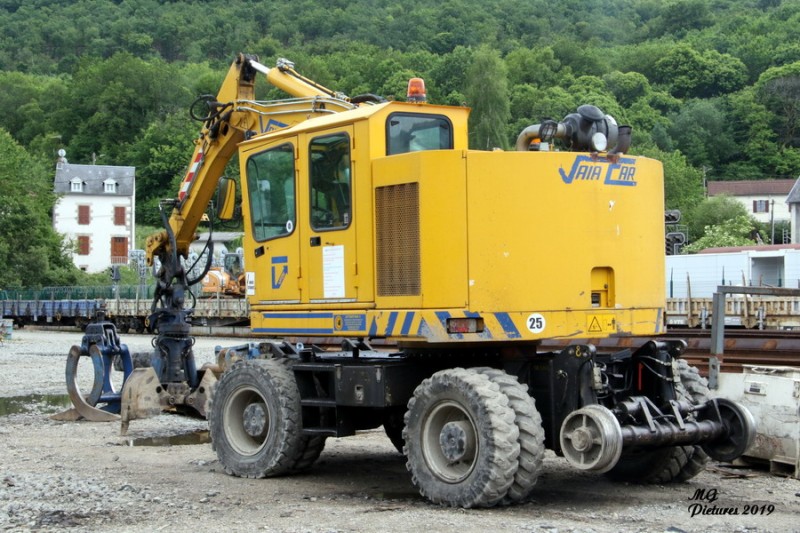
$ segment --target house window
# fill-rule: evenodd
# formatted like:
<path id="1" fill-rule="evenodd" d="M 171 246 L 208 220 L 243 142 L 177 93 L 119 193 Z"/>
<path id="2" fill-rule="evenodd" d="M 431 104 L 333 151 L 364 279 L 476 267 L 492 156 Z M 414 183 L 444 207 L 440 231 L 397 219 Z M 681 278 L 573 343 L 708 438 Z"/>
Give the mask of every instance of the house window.
<path id="1" fill-rule="evenodd" d="M 115 206 L 114 209 L 114 225 L 121 226 L 126 226 L 126 207 L 122 206 Z"/>
<path id="2" fill-rule="evenodd" d="M 83 188 L 84 184 L 81 180 L 80 178 L 75 178 L 70 181 L 71 189 L 70 187 L 71 192 L 83 192 Z"/>
<path id="3" fill-rule="evenodd" d="M 753 213 L 769 213 L 769 200 L 753 200 Z"/>
<path id="4" fill-rule="evenodd" d="M 104 182 L 104 192 L 107 193 L 116 193 L 117 185 L 117 183 L 109 180 Z"/>
<path id="5" fill-rule="evenodd" d="M 111 260 L 112 264 L 123 264 L 127 263 L 128 253 L 128 241 L 127 237 L 111 237 Z"/>
<path id="6" fill-rule="evenodd" d="M 89 255 L 90 249 L 90 236 L 78 236 L 78 255 Z"/>
<path id="7" fill-rule="evenodd" d="M 78 225 L 86 225 L 90 224 L 90 205 L 78 205 Z"/>

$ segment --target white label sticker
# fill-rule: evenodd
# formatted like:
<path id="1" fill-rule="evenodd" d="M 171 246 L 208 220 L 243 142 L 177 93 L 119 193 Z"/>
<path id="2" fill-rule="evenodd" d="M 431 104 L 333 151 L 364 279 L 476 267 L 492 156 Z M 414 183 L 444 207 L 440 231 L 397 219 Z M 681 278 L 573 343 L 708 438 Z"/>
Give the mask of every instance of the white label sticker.
<path id="1" fill-rule="evenodd" d="M 246 285 L 246 295 L 249 296 L 255 295 L 255 272 L 248 271 L 245 275 Z"/>
<path id="2" fill-rule="evenodd" d="M 324 246 L 322 255 L 323 263 L 323 286 L 324 298 L 345 298 L 345 277 L 344 254 L 344 246 L 340 245 L 336 246 Z"/>
<path id="3" fill-rule="evenodd" d="M 545 318 L 542 314 L 536 313 L 532 313 L 527 319 L 526 323 L 527 327 L 531 333 L 537 334 L 542 332 L 545 330 L 546 324 Z"/>

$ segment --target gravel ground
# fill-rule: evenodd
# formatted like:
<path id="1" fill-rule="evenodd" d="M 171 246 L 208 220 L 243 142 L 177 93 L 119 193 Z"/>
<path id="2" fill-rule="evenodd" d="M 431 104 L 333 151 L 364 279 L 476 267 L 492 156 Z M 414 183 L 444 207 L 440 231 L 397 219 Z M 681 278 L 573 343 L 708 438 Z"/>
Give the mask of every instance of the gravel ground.
<path id="1" fill-rule="evenodd" d="M 643 486 L 613 483 L 601 476 L 576 471 L 549 451 L 531 503 L 503 508 L 468 510 L 437 507 L 424 501 L 412 485 L 403 460 L 379 428 L 346 439 L 329 439 L 321 458 L 307 474 L 264 480 L 239 479 L 224 474 L 207 439 L 205 421 L 164 414 L 153 419 L 132 421 L 128 436 L 120 436 L 118 423 L 56 422 L 49 415 L 64 408 L 64 367 L 69 346 L 80 343 L 80 332 L 54 332 L 19 329 L 0 348 L 0 529 L 12 531 L 252 531 L 311 532 L 409 531 L 479 533 L 490 531 L 561 532 L 800 532 L 800 480 L 773 476 L 763 470 L 713 464 L 691 482 L 664 486 Z M 237 344 L 242 340 L 199 338 L 195 349 L 199 365 L 213 358 L 213 346 Z M 125 334 L 123 340 L 133 352 L 149 350 L 150 337 Z M 692 500 L 698 489 L 705 489 L 706 500 Z M 81 366 L 79 376 L 89 380 L 88 371 Z"/>

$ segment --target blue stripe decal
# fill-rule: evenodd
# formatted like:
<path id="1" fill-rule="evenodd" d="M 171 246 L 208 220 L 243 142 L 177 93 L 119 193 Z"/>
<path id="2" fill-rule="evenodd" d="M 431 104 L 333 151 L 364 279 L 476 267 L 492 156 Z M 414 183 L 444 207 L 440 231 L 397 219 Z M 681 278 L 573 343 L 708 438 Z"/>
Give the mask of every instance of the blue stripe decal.
<path id="1" fill-rule="evenodd" d="M 266 319 L 333 319 L 333 313 L 294 313 L 288 312 L 286 313 L 262 313 L 262 317 Z"/>
<path id="2" fill-rule="evenodd" d="M 414 312 L 407 312 L 401 331 L 401 335 L 405 336 L 409 333 L 415 314 Z"/>
<path id="3" fill-rule="evenodd" d="M 495 313 L 495 316 L 502 327 L 508 338 L 520 338 L 521 336 L 508 313 Z"/>
<path id="4" fill-rule="evenodd" d="M 392 312 L 390 313 L 385 333 L 385 335 L 388 336 L 392 335 L 392 334 L 397 317 L 398 313 L 396 312 Z"/>
<path id="5" fill-rule="evenodd" d="M 445 311 L 437 311 L 435 313 L 437 317 L 440 321 L 443 327 L 446 329 L 446 323 L 447 319 L 451 317 L 450 313 Z"/>
<path id="6" fill-rule="evenodd" d="M 373 318 L 368 335 L 370 336 L 368 337 L 373 337 L 377 336 L 377 322 L 375 318 Z"/>
<path id="7" fill-rule="evenodd" d="M 431 331 L 427 324 L 426 319 L 422 318 L 419 325 L 417 332 L 417 336 L 423 337 L 427 338 L 431 336 Z"/>

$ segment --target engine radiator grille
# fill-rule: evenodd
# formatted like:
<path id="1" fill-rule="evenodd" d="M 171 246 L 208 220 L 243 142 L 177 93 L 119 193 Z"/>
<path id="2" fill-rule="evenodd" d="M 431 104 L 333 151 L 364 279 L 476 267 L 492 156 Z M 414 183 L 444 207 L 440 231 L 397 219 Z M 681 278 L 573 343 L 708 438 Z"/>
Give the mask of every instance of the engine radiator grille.
<path id="1" fill-rule="evenodd" d="M 421 289 L 419 206 L 419 183 L 407 183 L 376 188 L 377 289 L 378 296 L 409 296 L 420 295 Z"/>

